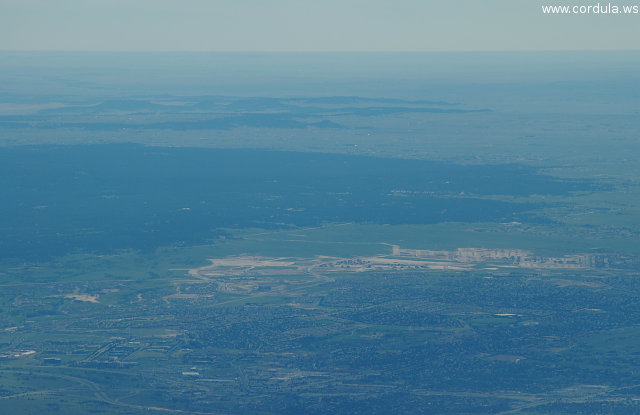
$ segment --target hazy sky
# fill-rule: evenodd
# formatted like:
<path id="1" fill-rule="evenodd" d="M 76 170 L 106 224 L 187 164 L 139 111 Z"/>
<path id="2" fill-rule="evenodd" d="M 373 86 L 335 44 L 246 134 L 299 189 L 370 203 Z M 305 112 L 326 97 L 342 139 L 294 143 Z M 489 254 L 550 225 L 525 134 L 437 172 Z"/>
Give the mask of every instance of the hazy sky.
<path id="1" fill-rule="evenodd" d="M 591 50 L 640 49 L 640 15 L 543 15 L 541 4 L 596 4 L 598 1 L 570 0 L 251 0 L 0 0 L 0 50 L 85 50 L 224 51 L 427 51 L 452 50 Z M 613 0 L 614 4 L 639 4 L 637 0 Z"/>

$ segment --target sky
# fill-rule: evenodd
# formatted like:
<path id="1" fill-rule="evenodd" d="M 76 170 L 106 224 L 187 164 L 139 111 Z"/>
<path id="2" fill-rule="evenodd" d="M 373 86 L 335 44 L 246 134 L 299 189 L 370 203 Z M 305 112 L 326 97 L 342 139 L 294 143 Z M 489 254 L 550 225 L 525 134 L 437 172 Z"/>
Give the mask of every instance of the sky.
<path id="1" fill-rule="evenodd" d="M 568 15 L 546 15 L 542 13 L 541 5 L 596 5 L 597 1 L 570 0 L 138 0 L 0 0 L 0 50 L 85 51 L 245 51 L 266 52 L 279 51 L 516 51 L 543 50 L 640 50 L 640 14 L 626 15 L 598 14 Z M 640 0 L 611 0 L 614 5 L 640 5 Z"/>

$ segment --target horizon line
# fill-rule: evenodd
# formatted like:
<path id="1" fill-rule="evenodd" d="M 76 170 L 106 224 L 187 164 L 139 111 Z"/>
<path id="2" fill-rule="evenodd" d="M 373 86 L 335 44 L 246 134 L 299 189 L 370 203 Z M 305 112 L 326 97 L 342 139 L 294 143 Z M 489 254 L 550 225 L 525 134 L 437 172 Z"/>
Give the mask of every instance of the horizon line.
<path id="1" fill-rule="evenodd" d="M 245 53 L 256 54 L 312 54 L 316 53 L 320 54 L 327 53 L 343 54 L 354 53 L 398 53 L 402 54 L 439 53 L 527 53 L 554 52 L 562 52 L 566 53 L 577 52 L 640 52 L 640 48 L 636 49 L 528 49 L 524 50 L 512 49 L 494 49 L 472 50 L 457 49 L 449 50 L 121 50 L 113 49 L 97 50 L 75 49 L 57 49 L 53 50 L 39 49 L 0 49 L 0 53 L 194 53 L 241 54 Z"/>

